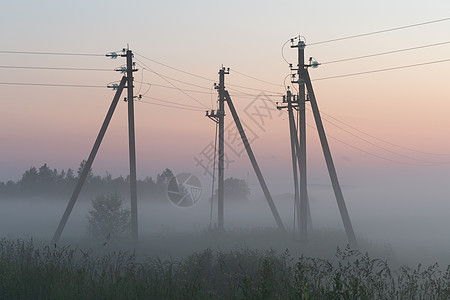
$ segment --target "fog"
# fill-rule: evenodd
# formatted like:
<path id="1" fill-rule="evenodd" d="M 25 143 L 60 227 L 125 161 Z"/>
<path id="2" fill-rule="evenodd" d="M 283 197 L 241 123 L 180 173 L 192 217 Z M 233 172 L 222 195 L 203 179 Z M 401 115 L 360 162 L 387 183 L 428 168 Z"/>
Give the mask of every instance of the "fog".
<path id="1" fill-rule="evenodd" d="M 393 183 L 389 185 L 368 184 L 359 186 L 343 185 L 342 188 L 351 220 L 362 250 L 371 252 L 381 256 L 385 255 L 384 250 L 392 251 L 396 262 L 414 265 L 418 263 L 429 264 L 437 262 L 443 265 L 448 264 L 450 257 L 450 238 L 445 230 L 450 226 L 448 192 L 445 188 L 438 189 L 430 184 L 427 189 L 419 185 L 409 185 L 407 181 L 403 184 Z M 180 239 L 180 235 L 186 237 L 192 234 L 200 234 L 207 231 L 210 223 L 210 204 L 211 188 L 206 186 L 198 203 L 192 207 L 184 208 L 177 207 L 168 201 L 156 203 L 138 197 L 138 218 L 140 242 L 148 249 L 157 248 L 156 255 L 172 255 L 181 251 L 184 246 L 189 251 L 201 250 L 202 245 L 182 245 L 187 240 L 180 240 L 176 251 L 160 241 L 163 236 L 169 239 Z M 0 236 L 8 238 L 32 238 L 49 242 L 67 205 L 68 199 L 48 201 L 43 199 L 35 198 L 10 201 L 4 200 L 0 202 Z M 309 193 L 313 230 L 309 236 L 310 244 L 328 248 L 329 253 L 346 243 L 341 219 L 331 186 L 327 184 L 310 184 Z M 251 235 L 255 230 L 276 229 L 276 224 L 265 199 L 258 186 L 251 186 L 252 193 L 248 202 L 240 203 L 225 203 L 224 219 L 226 231 Z M 72 212 L 62 234 L 61 243 L 70 243 L 71 239 L 77 240 L 85 238 L 87 233 L 87 217 L 91 204 L 90 200 L 81 195 Z M 277 209 L 288 232 L 292 232 L 294 216 L 293 211 L 293 194 L 275 187 L 272 192 Z M 227 239 L 230 248 L 236 246 L 261 247 L 265 249 L 273 248 L 282 251 L 284 247 L 303 249 L 308 253 L 323 253 L 321 249 L 307 249 L 298 242 L 292 241 L 292 234 L 286 234 L 286 244 L 281 244 L 268 238 L 253 245 L 237 238 L 235 244 L 232 237 Z M 320 239 L 326 239 L 327 233 L 336 236 L 336 244 L 320 243 Z M 214 202 L 213 211 L 213 226 L 217 221 L 217 206 Z M 124 207 L 129 207 L 128 195 L 122 195 Z"/>

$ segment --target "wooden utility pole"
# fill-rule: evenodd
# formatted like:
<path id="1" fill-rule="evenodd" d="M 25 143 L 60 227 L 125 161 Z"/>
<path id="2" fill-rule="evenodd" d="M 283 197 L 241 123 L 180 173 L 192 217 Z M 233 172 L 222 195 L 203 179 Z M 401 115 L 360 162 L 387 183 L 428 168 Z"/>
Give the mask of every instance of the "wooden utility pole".
<path id="1" fill-rule="evenodd" d="M 245 133 L 244 129 L 240 121 L 230 96 L 228 92 L 225 88 L 225 75 L 229 74 L 229 70 L 222 67 L 219 71 L 219 85 L 215 87 L 218 91 L 219 97 L 219 108 L 216 113 L 212 110 L 206 112 L 206 116 L 211 119 L 219 125 L 219 155 L 218 170 L 219 174 L 218 187 L 218 230 L 224 230 L 224 216 L 223 212 L 224 208 L 224 192 L 223 185 L 224 171 L 223 173 L 224 165 L 224 131 L 225 101 L 228 103 L 228 106 L 232 115 L 244 146 L 260 184 L 275 220 L 279 229 L 284 230 L 284 226 L 279 215 L 263 176 L 257 162 Z"/>
<path id="2" fill-rule="evenodd" d="M 305 82 L 302 76 L 302 71 L 305 67 L 304 60 L 304 53 L 305 43 L 300 40 L 297 45 L 291 45 L 292 48 L 298 48 L 298 69 L 297 67 L 298 80 L 292 83 L 298 83 L 299 87 L 298 103 L 299 123 L 299 138 L 300 150 L 298 153 L 300 177 L 300 240 L 304 242 L 307 240 L 308 228 L 308 215 L 310 219 L 309 206 L 309 202 L 307 190 L 306 144 L 306 121 L 305 106 L 306 102 L 305 91 Z"/>
<path id="3" fill-rule="evenodd" d="M 218 229 L 223 231 L 224 227 L 224 128 L 225 106 L 224 108 L 225 96 L 224 94 L 225 90 L 225 74 L 229 74 L 229 71 L 222 67 L 219 71 L 219 85 L 217 86 L 219 97 L 219 108 L 217 112 L 218 119 L 219 135 L 219 140 L 218 163 Z"/>
<path id="4" fill-rule="evenodd" d="M 127 97 L 128 109 L 128 121 L 129 143 L 129 152 L 130 174 L 130 188 L 131 210 L 131 230 L 133 243 L 137 246 L 138 238 L 138 227 L 137 204 L 137 190 L 136 167 L 135 139 L 135 126 L 134 115 L 133 74 L 134 70 L 135 72 L 133 61 L 133 55 L 132 51 L 128 49 L 126 52 L 127 68 L 127 85 L 128 93 Z"/>
<path id="5" fill-rule="evenodd" d="M 114 88 L 118 88 L 93 147 L 81 173 L 74 191 L 71 197 L 64 213 L 55 233 L 52 239 L 52 243 L 57 243 L 66 224 L 71 212 L 84 184 L 107 129 L 124 88 L 128 89 L 127 97 L 128 107 L 129 152 L 130 170 L 130 185 L 131 207 L 131 225 L 132 239 L 135 246 L 137 245 L 138 239 L 137 204 L 137 190 L 136 167 L 135 140 L 134 102 L 133 87 L 133 72 L 138 71 L 134 67 L 132 50 L 124 49 L 124 54 L 119 56 L 126 57 L 127 65 L 126 70 L 120 69 L 116 71 L 126 72 L 127 76 L 123 76 L 119 85 Z M 112 58 L 116 58 L 118 56 L 115 52 L 107 55 Z"/>

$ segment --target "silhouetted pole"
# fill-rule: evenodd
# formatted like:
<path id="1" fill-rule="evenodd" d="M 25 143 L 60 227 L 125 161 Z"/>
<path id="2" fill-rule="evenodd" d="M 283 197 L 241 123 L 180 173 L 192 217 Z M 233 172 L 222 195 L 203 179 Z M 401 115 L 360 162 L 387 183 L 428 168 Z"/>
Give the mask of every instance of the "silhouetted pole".
<path id="1" fill-rule="evenodd" d="M 52 239 L 52 244 L 58 242 L 62 232 L 66 224 L 71 212 L 84 184 L 92 165 L 106 131 L 114 112 L 124 87 L 127 78 L 124 76 L 121 81 L 111 104 L 101 128 L 88 158 L 81 173 L 74 191 L 70 199 L 65 211 L 54 235 Z"/>
<path id="2" fill-rule="evenodd" d="M 300 217 L 301 221 L 300 228 L 300 238 L 303 242 L 307 240 L 308 225 L 311 223 L 311 217 L 309 207 L 309 202 L 307 190 L 307 170 L 306 163 L 307 165 L 306 156 L 306 133 L 305 94 L 305 85 L 304 78 L 302 78 L 302 71 L 305 67 L 304 62 L 304 52 L 305 44 L 303 41 L 299 41 L 297 45 L 292 45 L 291 48 L 298 48 L 298 69 L 297 67 L 298 81 L 293 83 L 298 83 L 299 87 L 298 103 L 299 115 L 299 137 L 300 151 L 297 153 L 299 158 L 300 184 Z"/>
<path id="3" fill-rule="evenodd" d="M 336 199 L 347 236 L 349 243 L 353 248 L 357 247 L 356 239 L 350 219 L 343 196 L 331 154 L 324 129 L 316 99 L 311 82 L 308 69 L 302 70 L 302 75 L 305 81 L 315 121 L 324 155 L 332 184 Z"/>
<path id="4" fill-rule="evenodd" d="M 224 90 L 224 95 L 238 130 L 252 165 L 260 184 L 275 220 L 279 229 L 283 230 L 285 229 L 277 210 L 262 174 L 247 138 L 244 130 L 228 92 L 228 91 Z"/>
<path id="5" fill-rule="evenodd" d="M 129 151 L 130 173 L 130 186 L 131 208 L 131 230 L 133 243 L 136 245 L 138 241 L 137 198 L 137 190 L 136 167 L 135 139 L 134 105 L 133 84 L 133 75 L 134 69 L 133 60 L 133 54 L 131 50 L 127 50 L 126 54 L 127 66 L 127 86 L 128 92 L 127 96 L 128 108 L 128 120 L 129 142 Z"/>
<path id="6" fill-rule="evenodd" d="M 218 117 L 219 135 L 219 140 L 218 163 L 218 229 L 223 231 L 224 227 L 224 123 L 225 111 L 224 104 L 225 98 L 224 93 L 225 87 L 224 82 L 225 74 L 230 74 L 223 66 L 219 71 L 219 84 L 217 88 L 219 95 L 219 109 L 217 112 Z"/>
<path id="7" fill-rule="evenodd" d="M 294 208 L 296 211 L 297 220 L 296 221 L 300 230 L 301 227 L 300 222 L 301 222 L 299 210 L 300 209 L 299 186 L 297 164 L 298 160 L 297 153 L 299 150 L 297 135 L 297 131 L 293 112 L 292 99 L 292 93 L 288 89 L 286 97 L 288 111 L 289 121 L 290 136 L 291 146 L 292 164 L 293 168 L 294 190 Z M 295 226 L 294 229 L 295 232 Z"/>

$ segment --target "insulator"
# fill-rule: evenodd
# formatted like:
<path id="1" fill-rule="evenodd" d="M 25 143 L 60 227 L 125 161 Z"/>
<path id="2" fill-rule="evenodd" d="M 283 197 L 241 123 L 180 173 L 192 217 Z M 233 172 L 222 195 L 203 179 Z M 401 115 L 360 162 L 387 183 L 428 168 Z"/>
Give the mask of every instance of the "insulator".
<path id="1" fill-rule="evenodd" d="M 127 68 L 123 66 L 122 67 L 116 68 L 115 71 L 117 71 L 121 73 L 122 74 L 126 74 L 127 72 Z"/>
<path id="2" fill-rule="evenodd" d="M 112 89 L 113 90 L 117 90 L 119 86 L 117 83 L 112 83 L 114 84 L 108 84 L 107 87 Z"/>
<path id="3" fill-rule="evenodd" d="M 106 54 L 106 56 L 111 58 L 112 59 L 116 59 L 118 56 L 119 55 L 115 52 L 109 52 L 111 53 Z"/>

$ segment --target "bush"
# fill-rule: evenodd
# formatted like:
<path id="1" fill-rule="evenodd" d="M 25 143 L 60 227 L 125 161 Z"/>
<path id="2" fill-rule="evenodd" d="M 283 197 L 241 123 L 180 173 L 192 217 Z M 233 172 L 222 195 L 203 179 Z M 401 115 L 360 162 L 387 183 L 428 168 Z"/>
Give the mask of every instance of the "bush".
<path id="1" fill-rule="evenodd" d="M 122 208 L 122 197 L 117 193 L 110 195 L 101 195 L 92 200 L 92 208 L 89 212 L 88 219 L 88 232 L 92 237 L 99 238 L 124 237 L 129 236 L 131 227 L 131 214 L 129 209 Z"/>

